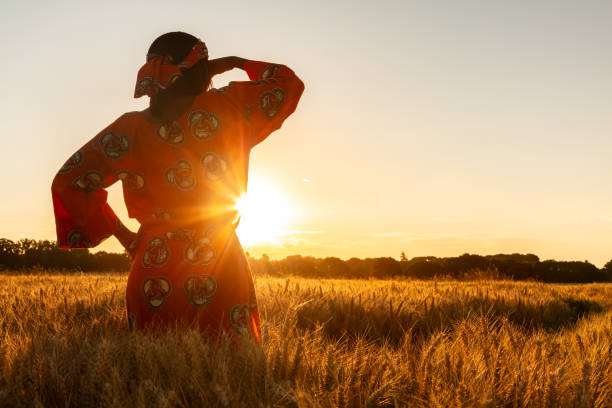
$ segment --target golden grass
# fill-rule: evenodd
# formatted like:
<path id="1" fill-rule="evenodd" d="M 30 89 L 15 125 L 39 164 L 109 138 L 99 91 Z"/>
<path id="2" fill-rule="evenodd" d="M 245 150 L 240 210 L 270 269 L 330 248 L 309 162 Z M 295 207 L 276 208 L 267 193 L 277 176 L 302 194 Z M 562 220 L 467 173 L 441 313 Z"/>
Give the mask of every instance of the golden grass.
<path id="1" fill-rule="evenodd" d="M 0 371 L 0 406 L 119 406 L 334 407 L 457 407 L 468 406 L 491 407 L 612 407 L 612 284 L 560 285 L 490 281 L 474 282 L 446 282 L 282 279 L 258 277 L 256 285 L 263 323 L 264 349 L 248 344 L 233 353 L 225 341 L 215 345 L 202 340 L 198 332 L 142 334 L 128 332 L 125 311 L 126 274 L 65 275 L 49 273 L 0 275 Z"/>

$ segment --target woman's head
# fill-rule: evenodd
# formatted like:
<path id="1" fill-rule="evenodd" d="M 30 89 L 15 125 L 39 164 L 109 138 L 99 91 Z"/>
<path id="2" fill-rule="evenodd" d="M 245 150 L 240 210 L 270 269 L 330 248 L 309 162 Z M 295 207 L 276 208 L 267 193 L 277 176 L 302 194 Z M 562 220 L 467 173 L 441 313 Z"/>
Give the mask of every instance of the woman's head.
<path id="1" fill-rule="evenodd" d="M 173 65 L 178 65 L 186 58 L 196 44 L 200 42 L 198 38 L 190 34 L 182 32 L 170 32 L 160 36 L 153 41 L 149 48 L 147 56 L 148 60 L 154 56 L 169 57 L 169 63 Z M 161 92 L 169 93 L 177 95 L 196 95 L 201 93 L 209 88 L 211 80 L 211 76 L 208 69 L 208 59 L 206 58 L 199 61 L 191 67 L 187 69 L 181 69 L 182 75 L 165 90 Z"/>
<path id="2" fill-rule="evenodd" d="M 181 32 L 171 32 L 162 35 L 153 41 L 147 55 L 147 61 L 139 71 L 134 96 L 137 98 L 144 95 L 150 96 L 150 111 L 153 116 L 163 120 L 173 120 L 191 105 L 194 97 L 207 90 L 210 86 L 212 76 L 209 69 L 208 58 L 208 51 L 206 45 L 197 38 L 189 34 Z"/>

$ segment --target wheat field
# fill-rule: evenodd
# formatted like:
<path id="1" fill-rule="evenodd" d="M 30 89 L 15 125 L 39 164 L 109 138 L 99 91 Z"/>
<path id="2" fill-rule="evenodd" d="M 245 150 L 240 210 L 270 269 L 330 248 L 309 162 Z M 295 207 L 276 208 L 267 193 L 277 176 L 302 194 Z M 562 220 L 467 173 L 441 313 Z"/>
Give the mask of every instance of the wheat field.
<path id="1" fill-rule="evenodd" d="M 203 340 L 196 331 L 146 333 L 129 333 L 125 310 L 125 288 L 128 275 L 107 273 L 71 275 L 51 272 L 15 273 L 5 272 L 0 278 L 0 333 L 2 337 L 0 353 L 0 406 L 71 407 L 107 406 L 128 407 L 580 407 L 612 407 L 612 284 L 564 285 L 500 281 L 449 282 L 439 281 L 332 280 L 257 277 L 256 286 L 263 324 L 263 348 L 246 343 L 237 348 L 222 340 L 214 344 Z"/>

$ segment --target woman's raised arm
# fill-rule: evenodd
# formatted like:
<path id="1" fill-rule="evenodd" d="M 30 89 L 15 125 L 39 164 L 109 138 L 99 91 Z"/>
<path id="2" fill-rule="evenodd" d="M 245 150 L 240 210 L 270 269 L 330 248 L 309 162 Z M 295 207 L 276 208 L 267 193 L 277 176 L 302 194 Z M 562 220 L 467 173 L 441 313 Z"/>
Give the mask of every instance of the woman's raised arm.
<path id="1" fill-rule="evenodd" d="M 242 114 L 245 120 L 251 129 L 250 148 L 262 141 L 275 130 L 279 129 L 286 118 L 294 112 L 304 89 L 304 84 L 291 69 L 284 65 L 266 62 L 249 60 L 237 57 L 225 57 L 214 61 L 213 67 L 221 72 L 234 68 L 244 69 L 249 77 L 250 81 L 233 81 L 227 86 L 214 91 L 225 94 Z"/>

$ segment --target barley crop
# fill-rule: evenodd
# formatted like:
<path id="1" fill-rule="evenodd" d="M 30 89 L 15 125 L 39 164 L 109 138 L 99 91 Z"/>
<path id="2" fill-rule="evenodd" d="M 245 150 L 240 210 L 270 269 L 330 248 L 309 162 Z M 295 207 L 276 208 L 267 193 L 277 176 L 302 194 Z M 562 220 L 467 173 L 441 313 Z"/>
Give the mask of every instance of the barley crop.
<path id="1" fill-rule="evenodd" d="M 262 318 L 264 343 L 262 348 L 246 342 L 237 349 L 222 339 L 214 344 L 201 338 L 196 331 L 130 333 L 125 310 L 126 274 L 110 273 L 72 275 L 40 271 L 33 273 L 5 272 L 0 278 L 0 406 L 73 407 L 103 406 L 166 407 L 202 406 L 231 407 L 612 407 L 612 284 L 566 285 L 500 281 L 449 282 L 437 281 L 331 280 L 259 277 L 255 280 Z"/>

